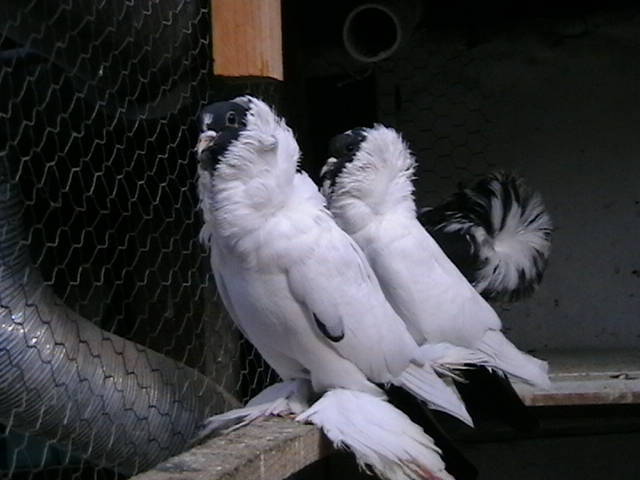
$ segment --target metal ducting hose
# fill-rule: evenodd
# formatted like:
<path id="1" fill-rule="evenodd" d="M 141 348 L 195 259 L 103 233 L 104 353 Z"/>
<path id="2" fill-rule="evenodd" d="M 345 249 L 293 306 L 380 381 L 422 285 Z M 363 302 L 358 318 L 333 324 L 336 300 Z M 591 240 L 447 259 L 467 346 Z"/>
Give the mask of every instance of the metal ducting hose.
<path id="1" fill-rule="evenodd" d="M 387 58 L 394 54 L 410 34 L 419 19 L 421 10 L 419 1 L 404 0 L 406 1 L 380 1 L 363 3 L 350 10 L 343 24 L 342 35 L 344 45 L 348 53 L 356 60 L 366 63 L 378 62 Z"/>
<path id="2" fill-rule="evenodd" d="M 63 305 L 31 264 L 22 222 L 24 206 L 15 177 L 11 174 L 9 158 L 5 155 L 0 161 L 0 421 L 13 429 L 52 440 L 89 459 L 92 463 L 129 474 L 147 469 L 186 447 L 199 423 L 209 412 L 213 399 L 225 394 L 211 381 L 199 373 L 164 356 L 101 329 Z"/>

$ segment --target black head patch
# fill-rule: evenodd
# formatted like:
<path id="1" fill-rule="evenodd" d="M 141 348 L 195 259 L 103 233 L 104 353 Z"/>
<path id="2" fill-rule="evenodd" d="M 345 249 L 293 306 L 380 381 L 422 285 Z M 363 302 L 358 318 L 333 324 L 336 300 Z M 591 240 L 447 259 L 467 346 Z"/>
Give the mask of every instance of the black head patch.
<path id="1" fill-rule="evenodd" d="M 352 161 L 359 150 L 362 143 L 366 138 L 366 128 L 359 127 L 335 136 L 329 141 L 329 157 L 337 159 L 332 165 L 323 172 L 321 179 L 322 183 L 329 181 L 332 187 L 335 183 L 336 179 L 342 171 L 346 165 Z"/>
<path id="2" fill-rule="evenodd" d="M 215 140 L 200 153 L 199 158 L 202 167 L 206 169 L 212 169 L 217 163 L 219 159 L 227 150 L 231 143 L 237 139 L 246 126 L 247 116 L 249 109 L 249 103 L 241 99 L 231 101 L 217 102 L 204 107 L 200 113 L 199 119 L 202 132 L 209 131 L 216 133 Z"/>

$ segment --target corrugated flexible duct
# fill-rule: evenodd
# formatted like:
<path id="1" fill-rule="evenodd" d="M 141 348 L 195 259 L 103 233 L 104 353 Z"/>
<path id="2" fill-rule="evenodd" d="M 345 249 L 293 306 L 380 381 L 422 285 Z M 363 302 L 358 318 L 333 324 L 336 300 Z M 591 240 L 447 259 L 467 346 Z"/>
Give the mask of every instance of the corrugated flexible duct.
<path id="1" fill-rule="evenodd" d="M 207 378 L 191 369 L 144 347 L 102 330 L 62 304 L 31 264 L 22 219 L 24 206 L 17 183 L 11 174 L 9 159 L 0 157 L 0 421 L 15 430 L 41 436 L 63 445 L 99 466 L 105 466 L 126 474 L 132 474 L 149 468 L 186 447 L 199 423 L 208 413 L 214 398 L 224 397 L 232 405 L 234 400 Z"/>

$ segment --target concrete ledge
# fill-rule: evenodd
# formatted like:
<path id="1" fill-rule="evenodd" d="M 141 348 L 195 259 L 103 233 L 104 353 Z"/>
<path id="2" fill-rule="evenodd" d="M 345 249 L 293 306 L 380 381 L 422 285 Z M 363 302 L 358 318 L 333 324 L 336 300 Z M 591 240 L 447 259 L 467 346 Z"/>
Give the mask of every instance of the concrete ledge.
<path id="1" fill-rule="evenodd" d="M 300 470 L 315 461 L 328 455 L 332 450 L 329 442 L 315 426 L 301 424 L 284 418 L 269 418 L 254 423 L 226 435 L 210 439 L 188 451 L 161 463 L 151 470 L 132 478 L 132 480 L 281 480 Z"/>

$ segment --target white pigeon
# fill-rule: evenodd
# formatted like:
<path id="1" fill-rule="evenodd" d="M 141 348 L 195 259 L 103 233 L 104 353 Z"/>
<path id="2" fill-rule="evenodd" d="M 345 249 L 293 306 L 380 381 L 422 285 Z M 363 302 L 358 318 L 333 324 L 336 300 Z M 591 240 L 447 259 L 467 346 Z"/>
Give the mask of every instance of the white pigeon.
<path id="1" fill-rule="evenodd" d="M 316 394 L 329 392 L 298 418 L 316 423 L 336 445 L 349 445 L 360 461 L 388 479 L 451 479 L 431 438 L 388 402 L 380 385 L 391 384 L 402 387 L 434 408 L 443 410 L 470 424 L 470 418 L 458 396 L 435 373 L 429 359 L 445 370 L 444 361 L 462 365 L 478 354 L 446 345 L 441 356 L 436 349 L 419 347 L 389 304 L 361 250 L 336 224 L 324 206 L 324 199 L 306 173 L 296 173 L 300 152 L 291 130 L 263 101 L 247 96 L 206 106 L 201 115 L 202 131 L 197 144 L 200 206 L 205 220 L 200 239 L 210 248 L 211 264 L 219 293 L 233 321 L 284 381 L 285 397 L 297 405 L 297 414 L 306 399 L 297 398 L 305 381 Z M 283 412 L 278 386 L 267 395 L 265 412 L 273 408 Z M 260 415 L 260 408 L 249 413 Z"/>
<path id="2" fill-rule="evenodd" d="M 322 191 L 337 222 L 361 247 L 376 275 L 389 302 L 406 323 L 415 340 L 420 344 L 427 342 L 446 342 L 478 351 L 490 359 L 490 368 L 498 370 L 527 383 L 545 389 L 550 386 L 547 364 L 517 349 L 502 333 L 501 321 L 493 309 L 468 282 L 417 220 L 413 191 L 415 161 L 406 144 L 395 130 L 379 125 L 369 128 L 354 129 L 332 139 L 330 157 L 322 171 Z"/>

